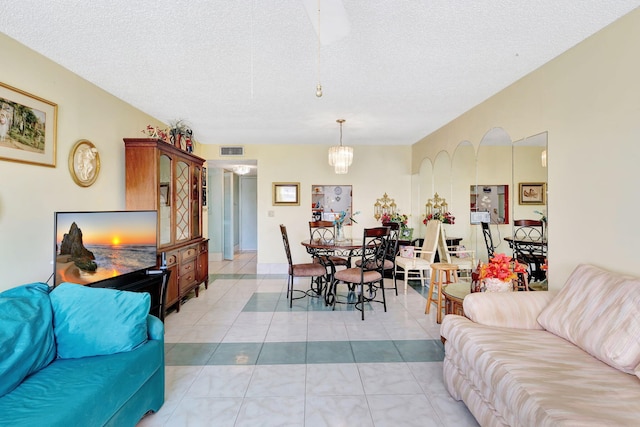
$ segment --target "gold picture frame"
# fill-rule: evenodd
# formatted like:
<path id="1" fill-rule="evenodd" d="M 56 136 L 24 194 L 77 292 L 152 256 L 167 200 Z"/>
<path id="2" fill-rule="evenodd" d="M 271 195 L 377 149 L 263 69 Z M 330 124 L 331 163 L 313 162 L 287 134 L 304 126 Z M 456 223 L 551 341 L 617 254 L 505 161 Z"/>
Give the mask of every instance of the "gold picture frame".
<path id="1" fill-rule="evenodd" d="M 300 182 L 275 182 L 272 184 L 273 188 L 273 205 L 276 206 L 300 206 Z"/>
<path id="2" fill-rule="evenodd" d="M 94 144 L 87 140 L 79 140 L 72 148 L 69 155 L 68 164 L 70 173 L 75 183 L 82 187 L 90 187 L 96 180 L 100 170 L 100 159 L 98 151 Z"/>
<path id="3" fill-rule="evenodd" d="M 0 83 L 0 159 L 17 162 L 52 167 L 56 167 L 57 110 L 57 104 L 51 102 L 6 84 Z"/>
<path id="4" fill-rule="evenodd" d="M 537 182 L 535 183 L 519 183 L 519 204 L 524 205 L 546 205 L 546 183 L 542 182 Z"/>

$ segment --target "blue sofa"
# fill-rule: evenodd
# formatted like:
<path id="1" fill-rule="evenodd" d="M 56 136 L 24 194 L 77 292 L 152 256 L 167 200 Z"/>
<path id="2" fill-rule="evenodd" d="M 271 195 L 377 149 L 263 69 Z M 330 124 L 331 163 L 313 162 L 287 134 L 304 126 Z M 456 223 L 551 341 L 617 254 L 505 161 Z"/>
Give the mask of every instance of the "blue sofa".
<path id="1" fill-rule="evenodd" d="M 148 411 L 158 411 L 164 401 L 164 325 L 157 317 L 148 315 L 150 302 L 149 294 L 88 287 L 64 283 L 50 291 L 46 284 L 35 283 L 10 289 L 0 294 L 0 426 L 58 426 L 62 427 L 83 426 L 135 426 Z"/>

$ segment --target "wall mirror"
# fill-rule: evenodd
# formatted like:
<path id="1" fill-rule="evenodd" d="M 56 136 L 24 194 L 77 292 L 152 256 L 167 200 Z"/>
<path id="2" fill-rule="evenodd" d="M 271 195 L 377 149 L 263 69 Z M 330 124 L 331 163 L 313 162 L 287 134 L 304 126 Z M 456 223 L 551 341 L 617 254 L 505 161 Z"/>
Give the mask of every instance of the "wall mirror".
<path id="1" fill-rule="evenodd" d="M 509 185 L 470 185 L 470 224 L 478 224 L 482 222 L 487 222 L 491 224 L 509 224 Z"/>
<path id="2" fill-rule="evenodd" d="M 546 221 L 546 196 L 547 170 L 546 166 L 547 148 L 547 131 L 513 142 L 513 181 L 514 189 L 517 193 L 513 205 L 513 220 L 530 219 L 541 220 L 543 215 Z"/>
<path id="3" fill-rule="evenodd" d="M 432 196 L 436 193 L 448 201 L 452 199 L 451 194 L 451 171 L 452 163 L 449 155 L 446 151 L 442 151 L 437 154 L 434 164 L 433 175 L 433 191 Z M 425 199 L 422 203 L 426 203 Z"/>
<path id="4" fill-rule="evenodd" d="M 455 224 L 448 227 L 448 236 L 462 238 L 469 249 L 475 248 L 475 241 L 473 237 L 471 225 L 467 219 L 467 212 L 469 209 L 469 204 L 468 193 L 470 184 L 475 184 L 476 170 L 476 155 L 474 146 L 468 141 L 461 141 L 455 149 L 452 159 L 451 176 L 451 195 L 449 201 L 449 208 L 452 215 L 456 217 Z"/>
<path id="5" fill-rule="evenodd" d="M 483 196 L 487 195 L 485 188 L 492 190 L 496 197 L 495 201 L 488 206 L 491 212 L 496 208 L 497 212 L 490 219 L 489 226 L 493 239 L 493 244 L 495 252 L 511 254 L 510 248 L 503 238 L 512 234 L 511 226 L 508 221 L 511 217 L 512 186 L 512 168 L 513 158 L 511 137 L 504 129 L 496 127 L 488 130 L 481 140 L 476 154 L 476 180 L 471 184 L 476 186 L 475 191 L 471 191 L 467 194 L 475 194 L 476 201 L 480 202 Z M 479 260 L 488 261 L 486 242 L 480 225 L 475 225 L 476 249 Z M 500 210 L 500 202 L 496 201 L 501 197 L 504 198 L 505 210 Z M 497 196 L 504 191 L 505 196 Z"/>
<path id="6" fill-rule="evenodd" d="M 434 195 L 433 184 L 433 164 L 430 159 L 426 158 L 421 162 L 419 173 L 417 178 L 419 191 L 418 191 L 413 194 L 412 205 L 412 210 L 410 220 L 414 228 L 414 238 L 423 237 L 423 235 L 425 228 L 422 223 L 425 213 L 425 202 Z"/>
<path id="7" fill-rule="evenodd" d="M 312 220 L 316 221 L 321 220 L 328 220 L 333 221 L 338 213 L 343 211 L 347 212 L 347 218 L 344 225 L 351 225 L 350 217 L 353 212 L 352 207 L 352 185 L 313 185 L 311 190 L 312 192 Z"/>

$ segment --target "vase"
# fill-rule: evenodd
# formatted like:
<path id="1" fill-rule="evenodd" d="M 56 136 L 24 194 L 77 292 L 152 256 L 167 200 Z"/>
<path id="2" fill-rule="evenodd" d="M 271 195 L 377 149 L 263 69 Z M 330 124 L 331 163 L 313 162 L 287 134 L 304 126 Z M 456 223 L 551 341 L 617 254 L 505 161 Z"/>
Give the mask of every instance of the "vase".
<path id="1" fill-rule="evenodd" d="M 344 228 L 342 224 L 336 224 L 336 232 L 335 239 L 337 242 L 341 242 L 346 240 L 344 233 Z"/>
<path id="2" fill-rule="evenodd" d="M 513 291 L 513 285 L 512 281 L 503 281 L 497 278 L 484 278 L 483 281 L 483 291 L 488 292 L 504 292 Z"/>

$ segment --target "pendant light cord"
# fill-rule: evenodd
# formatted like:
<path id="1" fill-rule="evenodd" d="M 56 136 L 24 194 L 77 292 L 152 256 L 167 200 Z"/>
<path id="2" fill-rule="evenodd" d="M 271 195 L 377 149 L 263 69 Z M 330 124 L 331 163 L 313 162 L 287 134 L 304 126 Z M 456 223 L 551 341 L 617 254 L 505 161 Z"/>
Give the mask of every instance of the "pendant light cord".
<path id="1" fill-rule="evenodd" d="M 320 4 L 320 0 L 318 0 L 317 3 L 318 12 L 317 31 L 317 79 L 318 81 L 316 89 L 316 95 L 318 98 L 322 97 L 322 87 L 320 81 L 321 56 L 321 23 Z"/>

